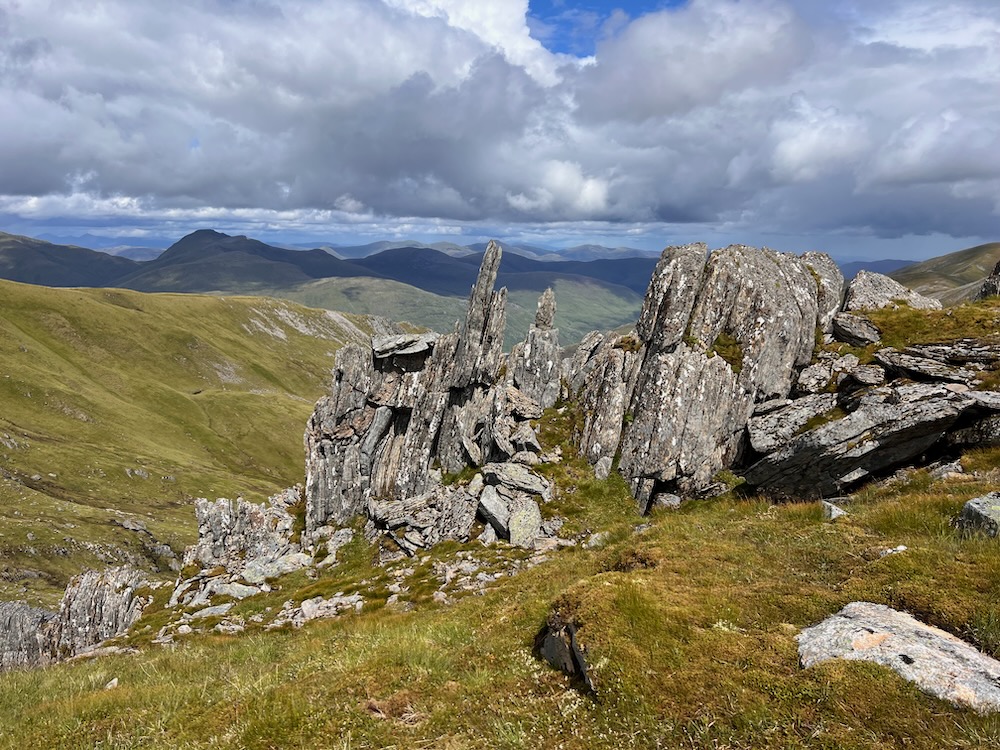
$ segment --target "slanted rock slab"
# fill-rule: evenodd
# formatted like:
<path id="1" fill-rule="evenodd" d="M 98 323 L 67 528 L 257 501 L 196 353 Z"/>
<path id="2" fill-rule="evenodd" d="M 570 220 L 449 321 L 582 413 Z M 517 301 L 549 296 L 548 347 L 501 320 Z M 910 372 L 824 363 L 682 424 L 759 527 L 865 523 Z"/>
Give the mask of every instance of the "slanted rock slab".
<path id="1" fill-rule="evenodd" d="M 967 643 L 944 631 L 922 623 L 907 614 L 882 605 L 865 602 L 854 602 L 820 623 L 804 630 L 797 637 L 802 666 L 807 668 L 835 658 L 873 662 L 890 668 L 924 692 L 956 705 L 969 707 L 980 713 L 1000 712 L 1000 662 L 980 652 Z"/>
<path id="2" fill-rule="evenodd" d="M 850 345 L 862 347 L 871 344 L 877 344 L 881 338 L 881 332 L 869 319 L 861 315 L 843 312 L 834 316 L 832 324 L 833 334 L 836 339 Z"/>
<path id="3" fill-rule="evenodd" d="M 861 270 L 847 288 L 843 310 L 849 312 L 864 310 L 887 308 L 898 308 L 903 303 L 914 309 L 941 309 L 941 304 L 939 300 L 924 296 L 903 286 L 891 278 L 882 274 Z"/>

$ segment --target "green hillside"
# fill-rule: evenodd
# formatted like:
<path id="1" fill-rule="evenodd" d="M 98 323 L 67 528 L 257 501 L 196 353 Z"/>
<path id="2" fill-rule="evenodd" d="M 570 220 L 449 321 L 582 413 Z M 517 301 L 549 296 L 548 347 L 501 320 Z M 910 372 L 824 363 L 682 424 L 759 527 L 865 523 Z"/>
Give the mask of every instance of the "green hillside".
<path id="1" fill-rule="evenodd" d="M 888 274 L 900 283 L 925 295 L 939 298 L 944 304 L 952 304 L 974 297 L 985 279 L 1000 260 L 1000 241 L 977 246 L 910 265 Z"/>
<path id="2" fill-rule="evenodd" d="M 334 353 L 343 343 L 371 332 L 364 318 L 341 316 L 277 300 L 140 293 L 107 289 L 61 290 L 0 281 L 0 599 L 54 602 L 69 576 L 88 566 L 104 567 L 130 556 L 143 564 L 165 566 L 148 535 L 121 527 L 127 519 L 144 524 L 155 538 L 179 551 L 196 536 L 191 498 L 242 495 L 258 499 L 302 480 L 302 431 L 316 399 L 323 393 Z"/>
<path id="3" fill-rule="evenodd" d="M 543 513 L 567 519 L 561 534 L 579 543 L 542 552 L 450 542 L 415 557 L 380 567 L 360 531 L 331 568 L 279 578 L 270 592 L 237 602 L 230 613 L 246 623 L 243 633 L 215 633 L 216 617 L 191 622 L 198 628 L 165 648 L 150 642 L 172 613 L 164 608 L 170 589 L 159 589 L 149 611 L 118 644 L 138 651 L 0 675 L 0 748 L 445 748 L 672 748 L 975 749 L 1000 744 L 1000 718 L 954 707 L 923 694 L 885 667 L 837 660 L 805 671 L 800 666 L 795 635 L 852 601 L 866 600 L 902 609 L 1000 656 L 1000 550 L 995 539 L 964 536 L 951 522 L 966 500 L 996 488 L 1000 448 L 979 449 L 961 458 L 966 473 L 935 479 L 924 469 L 868 488 L 843 501 L 849 514 L 831 524 L 818 503 L 781 503 L 736 493 L 639 518 L 626 482 L 616 473 L 600 481 L 569 439 L 581 414 L 562 404 L 539 420 L 543 450 L 562 449 L 563 461 L 538 467 L 558 488 Z M 273 301 L 95 291 L 58 291 L 2 284 L 2 437 L 6 440 L 0 533 L 8 566 L 3 582 L 5 599 L 20 585 L 44 594 L 34 579 L 13 579 L 18 568 L 55 580 L 85 557 L 66 538 L 89 538 L 104 546 L 128 545 L 128 532 L 113 523 L 120 509 L 177 544 L 194 536 L 190 494 L 246 492 L 253 500 L 299 478 L 301 425 L 344 331 L 325 313 Z M 994 332 L 999 302 L 992 300 L 946 311 L 884 310 L 876 316 L 887 340 L 899 345 Z M 534 656 L 534 640 L 553 609 L 577 625 L 595 692 L 585 693 Z M 292 629 L 266 630 L 265 623 L 285 604 L 341 592 L 363 594 L 362 611 Z M 463 589 L 462 569 L 470 564 L 487 576 L 482 591 Z M 301 335 L 310 328 L 327 339 Z"/>
<path id="4" fill-rule="evenodd" d="M 334 278 L 317 280 L 290 287 L 269 288 L 260 292 L 277 297 L 294 300 L 309 306 L 382 316 L 440 332 L 450 332 L 465 312 L 468 297 L 438 295 L 393 280 L 362 277 L 347 279 Z M 578 342 L 586 333 L 595 330 L 610 330 L 636 321 L 642 305 L 642 296 L 627 288 L 597 281 L 560 278 L 553 283 L 557 304 L 556 325 L 560 331 L 560 340 L 564 345 Z M 508 350 L 517 342 L 523 340 L 535 316 L 539 292 L 533 289 L 509 290 L 505 346 Z"/>

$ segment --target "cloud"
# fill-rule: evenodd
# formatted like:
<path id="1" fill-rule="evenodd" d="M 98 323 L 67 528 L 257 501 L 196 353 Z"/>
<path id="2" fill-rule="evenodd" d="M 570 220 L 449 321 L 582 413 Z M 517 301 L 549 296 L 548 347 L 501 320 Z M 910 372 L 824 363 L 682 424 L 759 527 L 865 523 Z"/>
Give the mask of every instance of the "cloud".
<path id="1" fill-rule="evenodd" d="M 454 0 L 179 0 L 168 7 L 153 0 L 107 0 L 100 4 L 24 0 L 0 8 L 0 211 L 27 221 L 73 217 L 125 222 L 218 220 L 322 226 L 323 221 L 386 226 L 528 226 L 568 232 L 568 222 L 597 222 L 625 233 L 672 225 L 781 233 L 849 232 L 885 237 L 924 233 L 995 234 L 1000 178 L 1000 6 L 991 0 L 917 1 L 700 0 L 630 19 L 620 13 L 598 30 L 595 55 L 582 59 L 550 52 L 533 35 L 526 0 L 471 3 Z"/>

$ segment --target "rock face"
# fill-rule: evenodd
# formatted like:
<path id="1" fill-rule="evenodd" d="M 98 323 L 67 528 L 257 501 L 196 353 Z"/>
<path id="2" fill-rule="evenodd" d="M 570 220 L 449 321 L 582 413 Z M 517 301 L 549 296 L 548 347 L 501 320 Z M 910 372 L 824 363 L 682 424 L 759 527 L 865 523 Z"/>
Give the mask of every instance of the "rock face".
<path id="1" fill-rule="evenodd" d="M 305 534 L 310 540 L 320 529 L 342 525 L 359 514 L 368 518 L 368 538 L 383 535 L 408 555 L 446 539 L 467 540 L 481 502 L 477 492 L 442 485 L 442 472 L 455 474 L 468 466 L 502 466 L 504 474 L 542 481 L 523 465 L 539 462 L 540 447 L 531 422 L 559 397 L 561 372 L 558 333 L 553 327 L 556 303 L 551 289 L 541 295 L 535 320 L 524 342 L 516 346 L 509 359 L 503 356 L 506 290 L 493 291 L 502 253 L 499 244 L 490 242 L 472 290 L 465 319 L 453 334 L 441 336 L 395 336 L 374 339 L 371 347 L 351 346 L 338 352 L 330 394 L 318 402 L 306 430 Z M 514 516 L 513 529 L 509 517 L 496 532 L 516 544 L 530 545 L 541 532 L 533 522 L 539 511 L 528 487 L 507 490 L 508 512 Z M 506 365 L 506 380 L 499 376 Z"/>
<path id="2" fill-rule="evenodd" d="M 561 354 L 557 329 L 553 328 L 556 306 L 554 294 L 550 287 L 540 297 L 534 323 L 530 328 L 526 340 L 514 346 L 510 356 L 509 365 L 510 380 L 513 386 L 540 405 L 544 409 L 555 404 L 560 394 Z"/>
<path id="3" fill-rule="evenodd" d="M 991 273 L 986 279 L 974 299 L 979 300 L 985 299 L 991 297 L 1000 295 L 1000 262 L 998 262 Z"/>
<path id="4" fill-rule="evenodd" d="M 131 568 L 121 567 L 100 571 L 90 571 L 72 579 L 63 597 L 58 617 L 54 620 L 53 643 L 59 657 L 76 655 L 109 639 L 125 633 L 140 617 L 144 608 L 150 603 L 152 597 L 139 593 L 146 584 L 145 573 Z"/>
<path id="5" fill-rule="evenodd" d="M 878 273 L 862 270 L 851 282 L 848 287 L 843 308 L 847 312 L 877 309 L 889 307 L 895 308 L 904 303 L 913 309 L 941 309 L 941 302 L 908 289 L 889 277 Z"/>
<path id="6" fill-rule="evenodd" d="M 40 666 L 87 652 L 106 640 L 123 634 L 136 622 L 152 598 L 145 592 L 146 580 L 143 572 L 127 567 L 118 567 L 101 572 L 91 571 L 75 577 L 70 582 L 62 599 L 58 614 L 31 607 L 22 602 L 0 602 L 0 670 Z"/>
<path id="7" fill-rule="evenodd" d="M 0 671 L 37 666 L 49 663 L 52 659 L 51 638 L 51 624 L 56 617 L 54 613 L 42 609 L 31 607 L 24 602 L 1 602 L 0 607 Z"/>
<path id="8" fill-rule="evenodd" d="M 946 632 L 919 622 L 909 615 L 878 604 L 857 602 L 846 605 L 840 612 L 815 626 L 806 629 L 798 636 L 800 660 L 805 668 L 836 658 L 874 662 L 890 668 L 925 692 L 956 705 L 969 707 L 980 713 L 1000 711 L 1000 663 Z"/>
<path id="9" fill-rule="evenodd" d="M 743 449 L 744 431 L 757 403 L 789 396 L 798 369 L 810 362 L 817 328 L 827 330 L 838 307 L 843 280 L 830 259 L 813 253 L 808 259 L 736 245 L 708 255 L 705 244 L 665 249 L 654 273 L 632 341 L 604 341 L 572 361 L 568 381 L 582 383 L 579 397 L 586 421 L 578 440 L 592 464 L 621 452 L 619 469 L 630 482 L 641 509 L 647 509 L 654 495 L 663 492 L 695 493 L 711 485 L 714 474 L 736 462 Z"/>

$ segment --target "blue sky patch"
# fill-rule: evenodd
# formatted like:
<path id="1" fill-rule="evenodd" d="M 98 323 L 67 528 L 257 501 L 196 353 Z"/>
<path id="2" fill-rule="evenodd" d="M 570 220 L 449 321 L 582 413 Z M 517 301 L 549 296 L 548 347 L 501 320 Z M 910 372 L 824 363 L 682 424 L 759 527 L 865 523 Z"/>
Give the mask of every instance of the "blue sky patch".
<path id="1" fill-rule="evenodd" d="M 570 54 L 581 57 L 592 55 L 599 40 L 613 32 L 629 20 L 654 11 L 683 6 L 688 0 L 635 0 L 624 2 L 612 0 L 587 0 L 581 3 L 568 0 L 531 0 L 529 4 L 529 24 L 532 35 L 551 51 Z"/>

